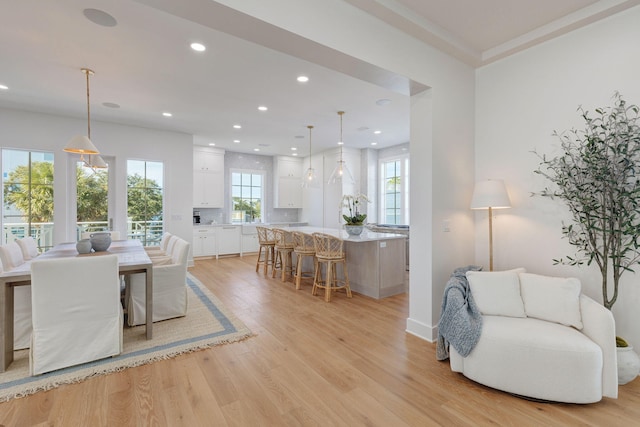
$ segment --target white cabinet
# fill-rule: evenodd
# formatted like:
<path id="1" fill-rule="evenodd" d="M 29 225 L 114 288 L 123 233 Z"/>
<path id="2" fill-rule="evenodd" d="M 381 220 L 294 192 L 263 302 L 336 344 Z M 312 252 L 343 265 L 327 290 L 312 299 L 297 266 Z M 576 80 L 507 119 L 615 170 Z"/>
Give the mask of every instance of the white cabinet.
<path id="1" fill-rule="evenodd" d="M 302 188 L 301 184 L 302 178 L 302 163 L 299 159 L 288 157 L 278 156 L 275 159 L 274 176 L 274 208 L 302 208 Z"/>
<path id="2" fill-rule="evenodd" d="M 194 155 L 193 162 L 194 167 L 193 176 L 193 207 L 200 208 L 224 208 L 224 150 L 201 147 L 195 147 L 193 154 Z"/>
<path id="3" fill-rule="evenodd" d="M 217 256 L 216 233 L 216 227 L 207 227 L 201 226 L 194 228 L 193 236 L 193 257 L 208 256 Z"/>
<path id="4" fill-rule="evenodd" d="M 241 226 L 234 226 L 231 225 L 227 226 L 221 226 L 217 228 L 218 236 L 217 234 L 218 244 L 218 255 L 235 254 L 239 254 L 241 251 Z"/>
<path id="5" fill-rule="evenodd" d="M 246 253 L 257 252 L 259 249 L 259 240 L 257 234 L 243 234 L 241 237 L 241 244 L 242 254 Z"/>

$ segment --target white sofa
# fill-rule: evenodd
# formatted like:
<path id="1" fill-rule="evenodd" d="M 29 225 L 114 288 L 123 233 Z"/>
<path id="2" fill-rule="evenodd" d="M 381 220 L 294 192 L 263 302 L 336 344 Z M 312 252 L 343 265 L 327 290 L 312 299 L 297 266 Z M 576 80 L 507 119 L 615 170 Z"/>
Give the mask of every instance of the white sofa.
<path id="1" fill-rule="evenodd" d="M 481 384 L 525 397 L 544 400 L 573 403 L 590 403 L 600 401 L 603 396 L 617 398 L 618 386 L 614 319 L 610 311 L 582 293 L 578 279 L 549 277 L 526 273 L 521 269 L 502 272 L 466 272 L 473 298 L 482 315 L 482 330 L 478 342 L 468 356 L 463 358 L 452 345 L 449 353 L 451 369 Z"/>

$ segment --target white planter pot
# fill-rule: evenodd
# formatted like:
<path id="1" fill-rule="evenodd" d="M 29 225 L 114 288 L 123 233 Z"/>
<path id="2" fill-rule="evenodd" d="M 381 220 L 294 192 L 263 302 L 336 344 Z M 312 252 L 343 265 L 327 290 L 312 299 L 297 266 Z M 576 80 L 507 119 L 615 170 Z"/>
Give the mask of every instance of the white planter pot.
<path id="1" fill-rule="evenodd" d="M 637 377 L 640 371 L 640 358 L 634 351 L 632 345 L 627 347 L 617 347 L 618 382 L 619 386 L 625 384 L 631 381 Z"/>

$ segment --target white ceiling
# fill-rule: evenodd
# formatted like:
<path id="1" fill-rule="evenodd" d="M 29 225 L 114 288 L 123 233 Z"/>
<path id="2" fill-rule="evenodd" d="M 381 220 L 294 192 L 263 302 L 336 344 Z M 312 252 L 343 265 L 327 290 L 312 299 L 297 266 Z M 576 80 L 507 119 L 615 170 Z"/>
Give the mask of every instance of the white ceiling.
<path id="1" fill-rule="evenodd" d="M 252 152 L 257 147 L 262 155 L 291 154 L 291 147 L 297 147 L 301 157 L 309 154 L 308 125 L 313 125 L 313 152 L 335 147 L 339 137 L 338 110 L 345 110 L 343 139 L 346 147 L 365 148 L 376 142 L 376 149 L 409 141 L 409 82 L 401 76 L 386 75 L 384 70 L 371 69 L 371 74 L 394 84 L 374 85 L 375 78 L 363 80 L 311 62 L 313 56 L 298 54 L 291 56 L 279 40 L 294 37 L 272 29 L 260 35 L 247 35 L 248 28 L 233 23 L 234 15 L 224 10 L 216 10 L 226 21 L 206 22 L 198 17 L 198 6 L 221 7 L 210 0 L 159 1 L 155 0 L 0 0 L 0 83 L 8 86 L 10 90 L 0 91 L 0 107 L 86 118 L 85 78 L 79 68 L 88 67 L 97 73 L 91 78 L 91 121 L 105 121 L 196 134 L 200 143 L 213 142 L 219 147 L 234 151 Z M 575 19 L 568 20 L 567 16 L 591 16 L 591 20 L 601 18 L 640 1 L 592 0 L 457 0 L 437 1 L 411 0 L 344 0 L 474 65 L 518 49 L 514 41 L 545 26 L 558 26 L 560 21 L 566 22 L 566 28 L 576 28 Z M 104 27 L 90 21 L 82 14 L 85 8 L 104 10 L 117 20 L 117 26 Z M 197 53 L 188 48 L 191 41 L 200 41 L 208 47 L 204 53 Z M 302 85 L 295 80 L 300 73 L 309 76 L 310 82 Z M 100 137 L 95 125 L 92 130 L 93 141 L 100 149 Z M 228 34 L 234 32 L 242 37 L 257 40 L 259 44 Z M 378 106 L 376 100 L 389 99 L 388 105 Z M 256 110 L 261 103 L 270 109 L 266 112 Z M 108 108 L 104 103 L 116 103 L 120 108 Z M 165 110 L 174 114 L 171 118 L 161 116 Z M 242 130 L 233 130 L 232 124 L 242 124 Z M 533 43 L 529 40 L 519 44 L 523 48 Z M 254 26 L 253 33 L 259 33 L 262 27 Z"/>

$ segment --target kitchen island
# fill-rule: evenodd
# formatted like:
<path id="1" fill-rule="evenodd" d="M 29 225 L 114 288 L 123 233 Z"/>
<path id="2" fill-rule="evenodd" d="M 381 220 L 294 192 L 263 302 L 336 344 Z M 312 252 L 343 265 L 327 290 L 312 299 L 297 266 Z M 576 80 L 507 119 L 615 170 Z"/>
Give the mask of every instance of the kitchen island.
<path id="1" fill-rule="evenodd" d="M 309 234 L 316 232 L 328 234 L 343 239 L 345 243 L 346 260 L 351 290 L 358 293 L 377 299 L 406 292 L 407 288 L 405 281 L 406 272 L 405 257 L 406 246 L 405 242 L 406 236 L 400 234 L 376 232 L 364 229 L 360 236 L 350 236 L 346 231 L 337 229 L 327 229 L 319 227 L 304 226 L 302 227 L 282 227 L 287 230 L 303 232 Z M 310 265 L 304 265 L 305 269 L 312 269 Z"/>

